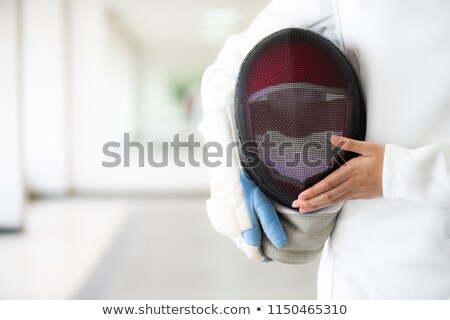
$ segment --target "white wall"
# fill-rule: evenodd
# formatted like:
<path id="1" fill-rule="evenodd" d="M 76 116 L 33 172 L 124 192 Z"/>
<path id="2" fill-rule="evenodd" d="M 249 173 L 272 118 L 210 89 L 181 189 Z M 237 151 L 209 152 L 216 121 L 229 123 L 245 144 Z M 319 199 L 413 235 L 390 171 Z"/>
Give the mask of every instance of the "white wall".
<path id="1" fill-rule="evenodd" d="M 21 147 L 20 131 L 19 127 L 20 105 L 18 86 L 19 82 L 18 73 L 19 68 L 18 43 L 18 8 L 15 0 L 1 0 L 0 5 L 0 107 L 0 137 L 1 141 L 0 150 L 0 229 L 13 229 L 20 228 L 22 223 L 22 213 L 24 206 L 24 189 L 22 177 Z"/>
<path id="2" fill-rule="evenodd" d="M 65 0 L 22 0 L 22 13 L 23 29 L 22 33 L 23 49 L 23 101 L 25 178 L 30 191 L 42 195 L 64 194 L 69 189 L 69 173 L 67 111 L 67 79 L 66 56 L 66 27 Z"/>
<path id="3" fill-rule="evenodd" d="M 80 192 L 101 191 L 108 191 L 111 187 L 120 186 L 121 179 L 113 178 L 114 174 L 102 174 L 101 164 L 104 159 L 102 152 L 103 144 L 109 141 L 116 141 L 123 137 L 123 132 L 133 132 L 137 118 L 137 83 L 138 75 L 137 71 L 138 53 L 133 41 L 108 12 L 103 0 L 73 0 L 70 4 L 70 42 L 71 54 L 70 61 L 72 108 L 70 113 L 72 133 L 71 145 L 72 149 L 72 160 L 73 186 L 74 190 Z"/>
<path id="4" fill-rule="evenodd" d="M 175 99 L 171 99 L 169 75 L 164 67 L 158 64 L 158 60 L 155 60 L 151 55 L 147 55 L 142 59 L 141 72 L 141 90 L 139 120 L 139 136 L 145 141 L 167 141 L 175 134 L 180 132 L 186 124 L 181 108 L 176 103 Z"/>

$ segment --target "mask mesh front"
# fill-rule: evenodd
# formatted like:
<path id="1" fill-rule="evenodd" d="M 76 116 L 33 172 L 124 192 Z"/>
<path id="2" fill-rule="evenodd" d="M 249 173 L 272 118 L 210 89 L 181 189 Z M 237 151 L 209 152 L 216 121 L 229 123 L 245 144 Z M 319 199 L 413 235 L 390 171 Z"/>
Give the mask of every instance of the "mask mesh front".
<path id="1" fill-rule="evenodd" d="M 237 130 L 241 146 L 241 160 L 251 177 L 264 192 L 274 200 L 289 207 L 299 194 L 324 178 L 353 156 L 349 153 L 339 151 L 330 144 L 330 135 L 339 135 L 363 141 L 365 133 L 365 112 L 363 99 L 356 73 L 344 54 L 331 42 L 318 34 L 307 30 L 293 28 L 280 31 L 262 40 L 248 55 L 242 65 L 236 88 L 235 110 Z"/>

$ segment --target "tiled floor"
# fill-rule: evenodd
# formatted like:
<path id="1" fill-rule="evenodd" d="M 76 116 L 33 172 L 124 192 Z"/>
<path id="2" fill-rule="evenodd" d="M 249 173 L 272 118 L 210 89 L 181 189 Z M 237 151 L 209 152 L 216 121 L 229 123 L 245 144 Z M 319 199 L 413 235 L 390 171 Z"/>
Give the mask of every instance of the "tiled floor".
<path id="1" fill-rule="evenodd" d="M 288 266 L 275 263 L 263 264 L 253 263 L 241 254 L 232 242 L 216 233 L 209 224 L 204 207 L 204 199 L 165 199 L 86 199 L 40 200 L 29 205 L 25 232 L 18 235 L 10 234 L 0 235 L 0 299 L 10 298 L 35 299 L 209 299 L 311 299 L 315 297 L 317 263 L 304 266 Z"/>
<path id="2" fill-rule="evenodd" d="M 51 200 L 34 202 L 28 206 L 25 229 L 22 234 L 0 234 L 0 299 L 62 299 L 72 297 L 101 259 L 103 253 L 108 247 L 114 236 L 125 220 L 128 212 L 126 202 L 122 200 L 101 201 L 97 200 Z"/>

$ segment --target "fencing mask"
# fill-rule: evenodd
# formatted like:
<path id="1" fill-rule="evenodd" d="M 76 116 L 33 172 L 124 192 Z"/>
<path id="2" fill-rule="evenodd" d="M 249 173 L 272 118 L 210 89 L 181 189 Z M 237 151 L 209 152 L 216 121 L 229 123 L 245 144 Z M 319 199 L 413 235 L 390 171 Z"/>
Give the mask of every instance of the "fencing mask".
<path id="1" fill-rule="evenodd" d="M 301 192 L 323 179 L 355 155 L 333 147 L 330 142 L 330 136 L 336 135 L 364 141 L 366 120 L 364 100 L 356 72 L 346 56 L 334 42 L 314 31 L 297 28 L 288 28 L 270 35 L 258 43 L 249 53 L 242 64 L 236 87 L 234 116 L 235 115 L 237 134 L 240 144 L 240 159 L 249 176 L 274 203 L 288 238 L 288 246 L 283 249 L 277 249 L 265 238 L 263 242 L 263 253 L 271 259 L 287 263 L 305 263 L 314 259 L 321 251 L 326 240 L 333 229 L 340 207 L 334 207 L 307 214 L 301 214 L 296 210 L 291 209 L 291 205 Z"/>

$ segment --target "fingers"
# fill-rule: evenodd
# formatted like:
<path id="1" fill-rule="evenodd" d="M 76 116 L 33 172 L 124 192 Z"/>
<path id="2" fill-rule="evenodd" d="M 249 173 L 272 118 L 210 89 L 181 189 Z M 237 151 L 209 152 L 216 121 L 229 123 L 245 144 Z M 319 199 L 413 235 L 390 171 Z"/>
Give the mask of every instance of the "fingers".
<path id="1" fill-rule="evenodd" d="M 334 204 L 337 199 L 351 191 L 353 186 L 351 180 L 347 180 L 342 183 L 331 189 L 312 198 L 305 200 L 299 200 L 295 201 L 293 207 L 296 208 L 315 208 L 320 206 L 322 207 L 326 207 Z"/>
<path id="2" fill-rule="evenodd" d="M 336 146 L 343 150 L 352 152 L 357 153 L 363 155 L 370 155 L 372 149 L 372 145 L 370 142 L 362 141 L 355 140 L 343 137 L 337 136 L 332 136 L 331 139 L 331 143 Z"/>
<path id="3" fill-rule="evenodd" d="M 271 201 L 266 196 L 253 182 L 245 171 L 241 169 L 241 182 L 243 189 L 245 199 L 253 226 L 252 228 L 243 232 L 243 236 L 246 243 L 253 246 L 260 246 L 262 234 L 259 226 L 260 224 L 266 236 L 273 245 L 278 248 L 283 248 L 287 243 L 287 238 L 284 231 L 278 216 Z M 259 224 L 256 222 L 259 220 Z M 255 213 L 257 217 L 254 216 Z"/>
<path id="4" fill-rule="evenodd" d="M 312 187 L 302 192 L 299 196 L 298 200 L 304 200 L 312 198 L 316 196 L 334 188 L 338 185 L 345 181 L 349 178 L 349 168 L 346 166 L 342 166 L 337 170 L 332 173 L 324 179 L 316 184 Z M 294 201 L 293 206 L 297 203 Z"/>
<path id="5" fill-rule="evenodd" d="M 287 238 L 280 221 L 277 213 L 272 203 L 260 189 L 257 189 L 254 196 L 254 206 L 255 210 L 265 234 L 274 246 L 280 249 L 287 245 Z"/>
<path id="6" fill-rule="evenodd" d="M 306 208 L 300 208 L 300 212 L 303 213 L 308 213 L 322 209 L 339 203 L 344 201 L 353 199 L 354 198 L 354 194 L 353 196 L 352 191 L 348 191 L 348 192 L 335 199 L 326 205 L 322 204 L 319 205 Z"/>

